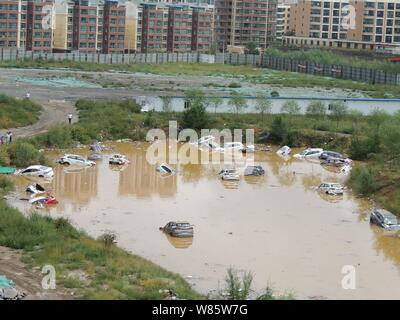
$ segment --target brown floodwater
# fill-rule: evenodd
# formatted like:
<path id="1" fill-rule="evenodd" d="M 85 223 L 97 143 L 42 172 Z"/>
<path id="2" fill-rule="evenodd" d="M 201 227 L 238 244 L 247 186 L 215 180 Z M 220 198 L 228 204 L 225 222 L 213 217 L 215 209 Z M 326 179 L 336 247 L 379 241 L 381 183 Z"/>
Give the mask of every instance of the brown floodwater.
<path id="1" fill-rule="evenodd" d="M 103 159 L 93 168 L 82 169 L 55 165 L 55 179 L 47 185 L 60 202 L 57 206 L 41 211 L 54 217 L 66 217 L 77 227 L 96 237 L 107 231 L 116 232 L 118 239 L 118 245 L 131 252 L 142 256 L 186 278 L 199 292 L 206 293 L 214 289 L 223 289 L 227 268 L 232 267 L 254 273 L 254 287 L 258 292 L 271 283 L 279 292 L 292 291 L 298 298 L 359 299 L 400 299 L 400 238 L 382 231 L 369 223 L 368 211 L 372 205 L 367 201 L 358 199 L 348 191 L 341 197 L 331 197 L 319 194 L 315 189 L 322 181 L 344 182 L 345 177 L 322 167 L 316 162 L 294 159 L 285 161 L 273 152 L 256 152 L 255 162 L 266 169 L 265 177 L 242 178 L 239 182 L 222 182 L 218 177 L 219 166 L 205 165 L 177 165 L 177 174 L 170 176 L 161 175 L 145 160 L 148 144 L 114 143 L 115 151 L 126 155 L 130 160 L 130 164 L 122 168 L 109 166 L 107 159 Z M 184 220 L 194 224 L 195 235 L 193 239 L 180 239 L 169 237 L 158 229 L 171 220 Z M 356 289 L 342 289 L 342 267 L 351 264 L 356 269 Z M 27 212 L 33 208 L 25 201 L 15 200 L 12 204 Z M 25 196 L 24 189 L 29 181 L 25 178 L 17 178 L 20 191 L 19 197 Z M 82 149 L 74 152 L 88 155 L 89 151 Z"/>

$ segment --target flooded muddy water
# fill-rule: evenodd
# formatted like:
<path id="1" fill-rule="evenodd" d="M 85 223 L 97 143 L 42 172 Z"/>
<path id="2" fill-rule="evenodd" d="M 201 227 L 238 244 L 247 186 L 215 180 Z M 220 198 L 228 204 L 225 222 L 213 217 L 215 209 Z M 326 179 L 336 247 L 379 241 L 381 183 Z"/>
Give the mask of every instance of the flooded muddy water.
<path id="1" fill-rule="evenodd" d="M 80 169 L 55 165 L 55 176 L 51 184 L 47 185 L 60 202 L 57 206 L 41 211 L 54 217 L 66 217 L 94 238 L 107 231 L 116 232 L 118 239 L 118 245 L 131 252 L 142 256 L 184 277 L 199 291 L 203 293 L 222 288 L 227 269 L 231 266 L 254 273 L 254 288 L 259 292 L 270 283 L 279 291 L 291 291 L 299 298 L 323 297 L 330 299 L 400 299 L 400 238 L 386 233 L 369 223 L 368 211 L 371 203 L 357 199 L 348 191 L 340 198 L 321 195 L 314 189 L 323 181 L 344 181 L 344 176 L 324 169 L 316 162 L 294 159 L 285 161 L 272 152 L 257 152 L 255 156 L 256 164 L 262 165 L 266 171 L 265 177 L 242 178 L 239 182 L 222 183 L 217 174 L 220 168 L 210 165 L 178 165 L 176 174 L 168 177 L 162 176 L 146 160 L 147 144 L 115 143 L 115 151 L 125 155 L 130 159 L 130 164 L 123 168 L 111 168 L 105 158 L 92 168 Z M 183 220 L 194 224 L 194 239 L 178 239 L 167 236 L 158 229 L 171 220 Z M 356 289 L 342 289 L 343 266 L 354 266 L 356 273 Z M 16 201 L 12 204 L 27 212 L 33 208 L 25 201 Z M 18 178 L 21 196 L 28 182 L 26 178 Z M 90 153 L 81 149 L 82 154 Z"/>

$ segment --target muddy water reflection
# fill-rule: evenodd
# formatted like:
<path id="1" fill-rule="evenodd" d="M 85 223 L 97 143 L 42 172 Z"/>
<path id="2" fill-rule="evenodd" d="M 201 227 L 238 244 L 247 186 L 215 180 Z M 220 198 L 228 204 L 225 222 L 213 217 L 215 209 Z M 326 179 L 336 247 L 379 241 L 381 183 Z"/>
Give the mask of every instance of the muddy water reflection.
<path id="1" fill-rule="evenodd" d="M 387 235 L 369 224 L 367 212 L 370 204 L 356 199 L 347 191 L 343 197 L 332 198 L 318 193 L 315 189 L 322 181 L 332 181 L 343 182 L 344 176 L 323 169 L 318 162 L 304 161 L 292 158 L 285 162 L 273 152 L 261 152 L 256 154 L 256 164 L 262 165 L 266 171 L 265 177 L 242 178 L 237 184 L 227 186 L 218 179 L 217 174 L 220 168 L 212 165 L 193 165 L 177 166 L 178 174 L 163 179 L 145 160 L 145 145 L 115 144 L 115 151 L 127 155 L 131 162 L 123 171 L 111 171 L 106 158 L 97 167 L 71 173 L 57 166 L 53 187 L 60 204 L 48 212 L 55 217 L 66 216 L 95 238 L 107 229 L 117 232 L 119 245 L 132 252 L 146 257 L 168 269 L 186 276 L 196 289 L 205 293 L 222 283 L 229 265 L 255 273 L 254 285 L 259 291 L 271 281 L 279 289 L 293 290 L 298 297 L 321 296 L 329 298 L 400 298 L 400 238 Z M 192 243 L 169 238 L 157 229 L 171 220 L 184 220 L 194 224 L 195 236 Z M 353 265 L 356 269 L 356 290 L 345 290 L 341 288 L 342 275 L 341 270 L 344 265 Z M 18 202 L 18 206 L 26 210 L 30 208 L 26 202 Z"/>

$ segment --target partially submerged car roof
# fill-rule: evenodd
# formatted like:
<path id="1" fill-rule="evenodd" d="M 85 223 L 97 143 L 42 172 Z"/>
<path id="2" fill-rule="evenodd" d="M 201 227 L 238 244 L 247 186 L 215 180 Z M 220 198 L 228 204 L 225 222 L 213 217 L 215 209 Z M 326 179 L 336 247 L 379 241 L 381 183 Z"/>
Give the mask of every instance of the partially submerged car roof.
<path id="1" fill-rule="evenodd" d="M 393 216 L 397 218 L 393 213 L 385 209 L 378 208 L 374 208 L 374 212 L 375 211 L 381 214 L 382 216 L 387 217 L 393 217 Z"/>

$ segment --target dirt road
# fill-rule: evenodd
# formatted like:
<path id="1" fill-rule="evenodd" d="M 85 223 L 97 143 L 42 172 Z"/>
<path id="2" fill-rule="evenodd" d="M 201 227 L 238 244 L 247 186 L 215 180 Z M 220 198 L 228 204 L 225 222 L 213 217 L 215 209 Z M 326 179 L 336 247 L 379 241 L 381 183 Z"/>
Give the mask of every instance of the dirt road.
<path id="1" fill-rule="evenodd" d="M 15 137 L 28 137 L 37 134 L 45 132 L 50 128 L 60 124 L 68 124 L 68 114 L 73 113 L 73 121 L 77 121 L 77 117 L 76 110 L 74 105 L 71 101 L 59 100 L 49 100 L 45 101 L 41 100 L 33 100 L 42 106 L 43 110 L 39 119 L 37 122 L 29 126 L 12 129 L 10 129 Z"/>
<path id="2" fill-rule="evenodd" d="M 25 300 L 62 300 L 71 299 L 73 296 L 73 292 L 58 285 L 55 290 L 44 290 L 41 285 L 44 274 L 43 276 L 39 270 L 30 270 L 25 264 L 21 262 L 22 252 L 18 250 L 11 249 L 0 246 L 0 275 L 4 275 L 15 283 L 17 289 L 23 291 L 26 295 Z"/>

